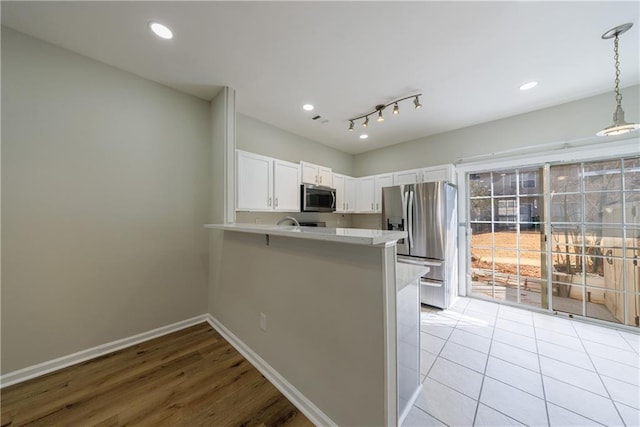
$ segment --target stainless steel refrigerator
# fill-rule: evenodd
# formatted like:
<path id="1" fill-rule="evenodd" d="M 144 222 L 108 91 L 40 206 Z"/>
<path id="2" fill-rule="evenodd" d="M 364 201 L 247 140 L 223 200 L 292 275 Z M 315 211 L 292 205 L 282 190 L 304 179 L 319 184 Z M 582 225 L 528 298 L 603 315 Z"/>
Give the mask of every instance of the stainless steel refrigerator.
<path id="1" fill-rule="evenodd" d="M 421 279 L 421 303 L 446 309 L 457 294 L 457 192 L 456 185 L 443 181 L 436 182 L 409 184 L 382 188 L 382 228 L 388 230 L 405 230 L 408 234 L 407 238 L 399 240 L 397 244 L 398 261 L 429 266 L 430 272 Z"/>

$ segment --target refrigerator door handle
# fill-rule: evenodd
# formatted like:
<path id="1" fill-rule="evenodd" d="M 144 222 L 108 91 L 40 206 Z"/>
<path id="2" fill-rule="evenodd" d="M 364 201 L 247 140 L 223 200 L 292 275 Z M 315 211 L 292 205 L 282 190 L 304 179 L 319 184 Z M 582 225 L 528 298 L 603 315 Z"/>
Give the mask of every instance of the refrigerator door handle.
<path id="1" fill-rule="evenodd" d="M 409 197 L 407 213 L 408 219 L 408 233 L 409 249 L 413 248 L 413 195 L 413 191 L 409 191 Z"/>

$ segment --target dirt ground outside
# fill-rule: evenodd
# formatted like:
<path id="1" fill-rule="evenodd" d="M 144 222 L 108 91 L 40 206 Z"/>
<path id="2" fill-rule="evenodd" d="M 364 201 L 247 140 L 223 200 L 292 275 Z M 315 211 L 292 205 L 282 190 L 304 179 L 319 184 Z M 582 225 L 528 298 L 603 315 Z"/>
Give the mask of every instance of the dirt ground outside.
<path id="1" fill-rule="evenodd" d="M 516 231 L 500 231 L 502 232 L 473 234 L 471 244 L 472 267 L 480 269 L 492 269 L 492 251 L 491 246 L 495 244 L 496 248 L 513 248 L 511 249 L 495 249 L 496 271 L 502 273 L 516 275 L 517 271 Z M 525 277 L 540 278 L 541 270 L 541 256 L 544 256 L 540 252 L 543 247 L 541 241 L 541 236 L 539 232 L 520 232 L 520 275 Z M 495 236 L 495 243 L 494 243 L 491 236 Z"/>

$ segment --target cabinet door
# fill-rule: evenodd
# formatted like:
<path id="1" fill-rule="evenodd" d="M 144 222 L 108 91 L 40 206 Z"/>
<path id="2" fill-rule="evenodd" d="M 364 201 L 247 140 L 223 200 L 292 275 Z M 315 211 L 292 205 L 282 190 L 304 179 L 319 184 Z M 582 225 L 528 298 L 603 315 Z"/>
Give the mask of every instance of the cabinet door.
<path id="1" fill-rule="evenodd" d="M 375 207 L 374 194 L 374 177 L 365 177 L 361 178 L 358 178 L 356 182 L 356 211 L 365 213 L 368 212 L 373 212 Z"/>
<path id="2" fill-rule="evenodd" d="M 273 174 L 274 178 L 273 187 L 274 204 L 274 209 L 278 211 L 297 212 L 300 210 L 300 168 L 298 164 L 275 159 L 274 162 L 274 170 Z"/>
<path id="3" fill-rule="evenodd" d="M 307 183 L 311 184 L 318 185 L 318 166 L 307 162 L 300 162 L 301 169 L 302 183 Z"/>
<path id="4" fill-rule="evenodd" d="M 333 181 L 336 191 L 336 212 L 346 212 L 347 209 L 346 202 L 345 184 L 346 176 L 341 175 L 337 174 L 333 174 Z"/>
<path id="5" fill-rule="evenodd" d="M 385 187 L 393 186 L 394 184 L 393 174 L 384 174 L 375 176 L 375 189 L 374 187 L 375 192 L 374 196 L 375 210 L 377 212 L 381 212 L 382 206 L 382 188 Z"/>
<path id="6" fill-rule="evenodd" d="M 453 165 L 442 165 L 433 167 L 425 168 L 422 171 L 422 182 L 447 181 L 451 182 L 455 182 L 455 171 Z"/>
<path id="7" fill-rule="evenodd" d="M 241 151 L 237 151 L 237 177 L 236 210 L 259 210 L 261 211 L 273 209 L 272 188 L 272 177 L 273 159 L 263 156 Z"/>
<path id="8" fill-rule="evenodd" d="M 421 181 L 421 170 L 409 170 L 405 171 L 397 172 L 393 174 L 394 178 L 394 185 L 409 184 L 413 184 Z"/>
<path id="9" fill-rule="evenodd" d="M 355 202 L 356 194 L 356 179 L 347 177 L 345 179 L 344 185 L 345 203 L 346 207 L 345 212 L 355 212 L 356 208 L 356 200 Z"/>
<path id="10" fill-rule="evenodd" d="M 333 187 L 333 176 L 331 168 L 326 167 L 322 166 L 318 166 L 318 184 L 320 185 L 329 187 Z"/>

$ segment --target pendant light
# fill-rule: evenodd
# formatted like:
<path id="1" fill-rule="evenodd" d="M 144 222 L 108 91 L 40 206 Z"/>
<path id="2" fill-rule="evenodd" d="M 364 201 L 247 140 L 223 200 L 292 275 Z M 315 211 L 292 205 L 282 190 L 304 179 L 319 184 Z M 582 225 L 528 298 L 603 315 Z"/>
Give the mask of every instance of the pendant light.
<path id="1" fill-rule="evenodd" d="M 636 130 L 640 128 L 640 124 L 626 122 L 624 116 L 624 112 L 621 105 L 622 96 L 619 89 L 620 66 L 618 48 L 619 36 L 627 31 L 632 27 L 633 23 L 627 23 L 616 27 L 606 32 L 602 35 L 602 39 L 609 39 L 614 38 L 614 56 L 616 73 L 615 74 L 615 87 L 616 109 L 613 114 L 613 124 L 596 134 L 599 136 L 616 136 Z"/>

